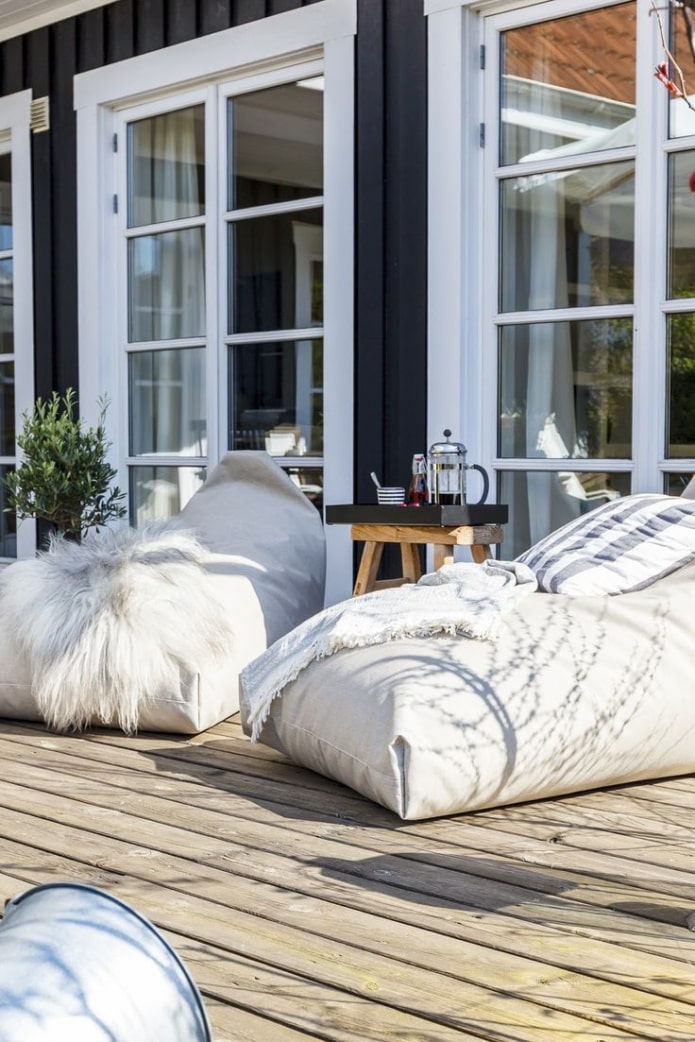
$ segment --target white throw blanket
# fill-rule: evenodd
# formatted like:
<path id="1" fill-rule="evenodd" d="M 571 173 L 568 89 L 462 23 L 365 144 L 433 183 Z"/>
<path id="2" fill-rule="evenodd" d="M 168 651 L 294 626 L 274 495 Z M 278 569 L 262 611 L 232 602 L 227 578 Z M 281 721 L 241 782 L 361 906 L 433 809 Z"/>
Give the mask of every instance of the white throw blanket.
<path id="1" fill-rule="evenodd" d="M 248 708 L 247 723 L 252 727 L 252 740 L 258 740 L 273 699 L 313 661 L 329 656 L 343 649 L 383 643 L 398 638 L 430 636 L 439 633 L 457 634 L 478 639 L 495 639 L 501 618 L 523 598 L 537 589 L 536 577 L 529 567 L 517 562 L 486 561 L 482 564 L 463 563 L 448 565 L 421 578 L 418 583 L 375 592 L 339 603 L 317 614 L 277 641 L 242 671 L 241 682 Z"/>

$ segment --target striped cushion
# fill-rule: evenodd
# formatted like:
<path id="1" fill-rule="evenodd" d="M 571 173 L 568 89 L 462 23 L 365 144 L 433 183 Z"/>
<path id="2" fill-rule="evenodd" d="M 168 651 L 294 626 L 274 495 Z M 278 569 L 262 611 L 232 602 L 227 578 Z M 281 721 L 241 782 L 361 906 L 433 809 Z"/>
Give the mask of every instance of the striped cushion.
<path id="1" fill-rule="evenodd" d="M 517 558 L 535 572 L 541 591 L 571 595 L 613 595 L 641 589 L 695 559 L 695 501 L 658 494 L 637 494 L 614 500 L 582 516 L 551 533 Z"/>

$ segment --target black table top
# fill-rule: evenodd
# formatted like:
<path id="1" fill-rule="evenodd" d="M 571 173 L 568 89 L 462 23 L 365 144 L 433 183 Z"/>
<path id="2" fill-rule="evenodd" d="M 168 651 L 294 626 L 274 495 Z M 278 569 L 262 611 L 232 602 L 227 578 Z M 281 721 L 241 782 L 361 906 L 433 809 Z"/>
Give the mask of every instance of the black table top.
<path id="1" fill-rule="evenodd" d="M 326 505 L 326 524 L 369 524 L 453 527 L 468 525 L 503 524 L 508 523 L 508 506 L 500 504 L 489 504 L 457 506 L 432 504 L 420 507 L 403 505 L 383 506 L 376 504 Z"/>

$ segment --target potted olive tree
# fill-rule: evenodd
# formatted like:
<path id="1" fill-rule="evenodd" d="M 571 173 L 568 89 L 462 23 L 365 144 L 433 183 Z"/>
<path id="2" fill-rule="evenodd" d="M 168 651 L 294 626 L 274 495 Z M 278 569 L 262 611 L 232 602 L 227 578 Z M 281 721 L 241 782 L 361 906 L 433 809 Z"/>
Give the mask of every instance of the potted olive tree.
<path id="1" fill-rule="evenodd" d="M 100 413 L 97 428 L 86 427 L 75 414 L 75 392 L 69 387 L 62 398 L 55 390 L 49 400 L 37 399 L 31 411 L 23 413 L 23 428 L 17 439 L 23 457 L 19 466 L 4 479 L 8 493 L 8 510 L 16 511 L 21 519 L 32 517 L 47 524 L 49 529 L 79 542 L 89 528 L 103 526 L 110 520 L 125 517 L 126 511 L 123 501 L 126 495 L 117 487 L 110 487 L 116 472 L 105 459 L 111 443 L 106 438 L 104 420 L 108 403 L 106 399 L 99 399 Z"/>

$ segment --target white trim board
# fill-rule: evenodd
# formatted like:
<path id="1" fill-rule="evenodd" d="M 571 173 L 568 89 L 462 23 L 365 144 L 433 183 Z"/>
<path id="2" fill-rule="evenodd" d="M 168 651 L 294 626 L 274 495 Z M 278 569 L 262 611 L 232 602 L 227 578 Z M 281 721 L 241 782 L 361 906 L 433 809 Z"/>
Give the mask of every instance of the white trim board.
<path id="1" fill-rule="evenodd" d="M 354 36 L 357 29 L 356 0 L 322 0 L 306 7 L 258 20 L 77 75 L 74 81 L 74 104 L 76 109 L 102 104 L 116 107 L 122 102 L 132 105 L 139 94 L 152 96 L 184 84 L 188 87 L 214 79 L 227 78 L 267 61 L 276 64 L 283 55 L 288 55 L 288 61 L 306 60 L 306 52 L 323 46 L 330 40 Z"/>
<path id="2" fill-rule="evenodd" d="M 0 131 L 6 151 L 8 143 L 12 161 L 12 191 L 14 307 L 14 349 L 13 354 L 15 381 L 15 430 L 21 430 L 22 413 L 31 409 L 34 402 L 34 354 L 33 289 L 31 162 L 30 107 L 33 93 L 29 90 L 0 98 Z M 35 551 L 35 520 L 27 519 L 17 524 L 17 558 L 30 557 Z"/>
<path id="3" fill-rule="evenodd" d="M 0 0 L 0 42 L 9 39 L 23 35 L 43 27 L 109 4 L 119 0 L 4 0 Z"/>

